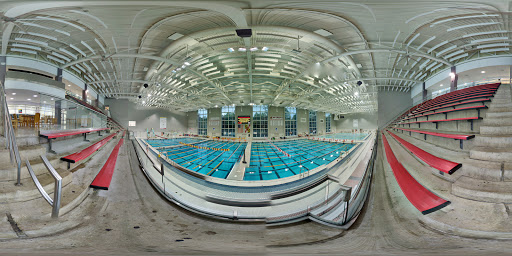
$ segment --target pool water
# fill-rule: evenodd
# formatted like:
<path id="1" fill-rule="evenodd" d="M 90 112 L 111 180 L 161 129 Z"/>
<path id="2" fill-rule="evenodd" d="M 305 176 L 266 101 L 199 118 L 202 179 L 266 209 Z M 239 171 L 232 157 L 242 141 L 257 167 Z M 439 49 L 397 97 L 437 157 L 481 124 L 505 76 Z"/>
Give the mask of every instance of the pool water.
<path id="1" fill-rule="evenodd" d="M 266 142 L 252 142 L 250 165 L 245 171 L 244 180 L 272 180 L 296 175 L 306 172 L 322 165 L 328 164 L 337 158 L 339 155 L 355 146 L 354 144 L 348 144 L 327 142 L 306 140 L 293 140 L 289 141 L 272 142 L 273 144 L 291 156 L 289 157 L 281 152 L 270 143 Z"/>
<path id="2" fill-rule="evenodd" d="M 235 164 L 241 157 L 248 143 L 246 143 L 211 141 L 198 142 L 193 146 L 209 148 L 207 149 L 197 148 L 184 145 L 182 146 L 171 148 L 161 149 L 161 153 L 166 156 L 171 160 L 184 167 L 202 174 L 214 177 L 225 179 L 228 175 Z M 229 149 L 229 151 L 215 150 L 213 149 Z"/>
<path id="3" fill-rule="evenodd" d="M 319 136 L 321 138 L 337 139 L 346 140 L 364 140 L 368 135 L 368 133 L 336 133 L 334 134 L 330 134 Z"/>
<path id="4" fill-rule="evenodd" d="M 155 148 L 172 146 L 176 146 L 181 145 L 180 142 L 183 143 L 187 144 L 196 143 L 202 141 L 201 139 L 189 138 L 175 138 L 171 139 L 149 139 L 145 141 L 151 146 Z"/>

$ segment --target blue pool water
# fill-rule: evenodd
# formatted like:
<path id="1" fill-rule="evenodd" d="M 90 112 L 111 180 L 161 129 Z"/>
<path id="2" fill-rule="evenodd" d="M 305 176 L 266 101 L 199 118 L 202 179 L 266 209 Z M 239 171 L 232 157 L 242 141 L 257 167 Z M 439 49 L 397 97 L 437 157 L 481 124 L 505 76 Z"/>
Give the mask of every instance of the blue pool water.
<path id="1" fill-rule="evenodd" d="M 167 156 L 171 160 L 184 167 L 197 172 L 210 176 L 225 179 L 228 175 L 236 162 L 240 159 L 248 143 L 225 142 L 213 141 L 204 141 L 193 145 L 200 147 L 205 147 L 208 149 L 204 149 L 187 146 L 182 146 L 171 148 L 161 149 L 161 153 Z M 212 149 L 230 149 L 227 151 L 219 151 Z"/>
<path id="2" fill-rule="evenodd" d="M 368 133 L 336 133 L 334 134 L 330 134 L 319 136 L 321 138 L 337 139 L 346 140 L 364 140 L 368 135 Z"/>
<path id="3" fill-rule="evenodd" d="M 188 138 L 175 138 L 173 139 L 150 139 L 146 140 L 147 143 L 153 147 L 158 148 L 158 147 L 175 146 L 181 145 L 180 142 L 188 144 L 200 142 L 201 140 L 202 139 Z"/>
<path id="4" fill-rule="evenodd" d="M 282 178 L 297 175 L 302 172 L 306 172 L 322 165 L 327 164 L 333 161 L 342 153 L 355 146 L 354 144 L 347 144 L 305 140 L 286 141 L 274 142 L 273 144 L 291 156 L 289 157 L 284 154 L 267 142 L 252 142 L 250 167 L 246 168 L 244 180 L 269 180 Z"/>

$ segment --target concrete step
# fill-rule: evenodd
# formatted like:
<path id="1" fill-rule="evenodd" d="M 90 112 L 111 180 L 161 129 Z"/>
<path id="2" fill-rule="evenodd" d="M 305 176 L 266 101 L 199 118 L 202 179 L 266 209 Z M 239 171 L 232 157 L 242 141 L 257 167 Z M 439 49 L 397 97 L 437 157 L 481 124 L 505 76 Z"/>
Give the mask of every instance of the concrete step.
<path id="1" fill-rule="evenodd" d="M 471 178 L 486 180 L 495 181 L 499 181 L 503 180 L 503 174 L 501 168 L 502 164 L 499 162 L 486 161 L 471 159 L 464 159 L 462 162 L 462 168 L 458 171 L 464 176 L 473 177 Z"/>
<path id="2" fill-rule="evenodd" d="M 480 133 L 483 135 L 512 135 L 512 126 L 501 125 L 493 126 L 484 125 L 480 126 Z"/>
<path id="3" fill-rule="evenodd" d="M 463 176 L 456 181 L 456 182 L 452 184 L 452 194 L 467 199 L 485 202 L 500 203 L 512 203 L 512 182 L 494 181 L 487 181 L 464 176 Z"/>
<path id="4" fill-rule="evenodd" d="M 17 178 L 17 167 L 14 165 L 4 166 L 0 167 L 0 181 L 15 181 Z M 48 173 L 47 169 L 40 158 L 30 160 L 30 164 L 35 174 L 38 175 Z M 63 169 L 67 169 L 67 163 L 63 161 L 58 158 L 50 159 L 50 164 L 56 169 L 59 168 Z M 30 177 L 24 159 L 21 166 L 21 179 L 25 179 Z"/>
<path id="5" fill-rule="evenodd" d="M 499 135 L 494 136 L 490 135 L 477 135 L 474 140 L 474 145 L 477 146 L 487 147 L 504 148 L 512 148 L 512 135 L 505 135 L 497 136 Z"/>
<path id="6" fill-rule="evenodd" d="M 29 159 L 29 160 L 37 158 L 41 155 L 45 155 L 46 153 L 46 148 L 42 146 L 38 145 L 35 145 L 31 146 L 27 146 L 23 147 L 19 146 L 18 149 L 20 156 L 22 160 Z M 4 166 L 9 166 L 11 165 L 10 160 L 10 151 L 2 146 L 2 150 L 0 150 L 0 169 Z"/>
<path id="7" fill-rule="evenodd" d="M 487 126 L 497 126 L 501 125 L 508 126 L 512 126 L 512 118 L 493 118 L 489 117 L 484 119 L 483 118 L 482 125 Z"/>
<path id="8" fill-rule="evenodd" d="M 490 161 L 503 162 L 512 162 L 512 148 L 504 148 L 482 147 L 472 147 L 474 148 L 470 150 L 470 158 L 480 160 Z"/>
<path id="9" fill-rule="evenodd" d="M 495 112 L 487 111 L 486 116 L 488 118 L 512 118 L 512 112 Z"/>
<path id="10" fill-rule="evenodd" d="M 495 107 L 510 108 L 512 108 L 512 101 L 508 101 L 510 102 L 502 103 L 492 102 L 492 104 L 490 106 L 491 109 Z"/>
<path id="11" fill-rule="evenodd" d="M 496 99 L 498 98 L 493 98 L 492 100 L 492 104 L 504 104 L 511 103 L 512 100 L 510 99 L 502 98 Z"/>
<path id="12" fill-rule="evenodd" d="M 488 110 L 488 112 L 512 112 L 512 107 L 507 107 L 495 106 L 491 106 Z"/>

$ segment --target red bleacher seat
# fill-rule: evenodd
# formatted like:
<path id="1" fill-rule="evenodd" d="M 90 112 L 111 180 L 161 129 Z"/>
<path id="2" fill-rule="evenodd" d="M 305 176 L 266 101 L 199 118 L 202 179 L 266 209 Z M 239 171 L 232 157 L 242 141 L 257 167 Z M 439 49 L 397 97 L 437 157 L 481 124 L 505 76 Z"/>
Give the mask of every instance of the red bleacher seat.
<path id="1" fill-rule="evenodd" d="M 440 171 L 445 173 L 452 174 L 462 166 L 462 164 L 450 161 L 433 155 L 419 148 L 403 139 L 388 130 L 387 132 L 412 153 L 419 158 L 432 167 Z"/>
<path id="2" fill-rule="evenodd" d="M 61 160 L 71 163 L 75 163 L 84 159 L 85 159 L 91 155 L 99 149 L 114 137 L 116 134 L 114 133 L 98 142 L 80 151 L 67 156 L 61 158 Z"/>
<path id="3" fill-rule="evenodd" d="M 122 146 L 124 139 L 121 138 L 118 143 L 115 147 L 104 165 L 91 184 L 90 187 L 95 188 L 101 189 L 108 190 L 114 172 L 119 151 L 121 146 Z"/>
<path id="4" fill-rule="evenodd" d="M 40 136 L 50 139 L 61 137 L 71 136 L 81 134 L 106 130 L 109 128 L 87 128 L 85 129 L 68 130 L 60 131 L 41 131 Z"/>
<path id="5" fill-rule="evenodd" d="M 475 135 L 469 135 L 451 134 L 441 133 L 424 131 L 418 130 L 407 129 L 396 127 L 392 127 L 392 128 L 400 130 L 418 133 L 435 136 L 448 138 L 462 140 L 467 140 L 471 139 L 475 137 Z"/>
<path id="6" fill-rule="evenodd" d="M 444 200 L 427 189 L 414 179 L 398 160 L 395 156 L 388 142 L 384 133 L 382 133 L 382 138 L 385 150 L 387 160 L 392 170 L 396 180 L 401 189 L 404 194 L 414 207 L 418 209 L 423 214 L 427 214 L 438 210 L 450 204 L 450 201 Z"/>
<path id="7" fill-rule="evenodd" d="M 439 114 L 454 112 L 458 111 L 471 110 L 478 110 L 487 108 L 488 107 L 484 105 L 480 105 L 478 106 L 474 106 L 458 108 L 447 110 L 436 112 L 425 114 L 415 116 L 411 116 L 402 120 L 406 121 L 404 120 L 409 120 L 415 118 L 424 117 Z"/>

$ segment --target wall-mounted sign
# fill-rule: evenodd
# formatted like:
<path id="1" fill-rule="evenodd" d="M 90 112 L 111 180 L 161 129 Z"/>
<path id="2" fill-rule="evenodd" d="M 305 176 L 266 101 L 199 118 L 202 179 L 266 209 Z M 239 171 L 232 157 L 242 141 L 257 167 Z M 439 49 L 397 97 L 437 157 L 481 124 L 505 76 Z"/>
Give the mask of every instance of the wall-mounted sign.
<path id="1" fill-rule="evenodd" d="M 273 116 L 274 117 L 270 117 L 270 125 L 273 126 L 283 126 L 284 122 L 283 121 L 283 117 L 279 117 Z"/>
<path id="2" fill-rule="evenodd" d="M 160 117 L 160 129 L 166 129 L 167 119 L 166 117 Z"/>
<path id="3" fill-rule="evenodd" d="M 250 122 L 251 117 L 249 116 L 238 116 L 238 124 L 249 124 Z"/>
<path id="4" fill-rule="evenodd" d="M 136 125 L 136 121 L 129 121 L 128 126 L 133 127 L 137 126 Z"/>
<path id="5" fill-rule="evenodd" d="M 358 128 L 358 121 L 359 120 L 355 119 L 353 121 L 353 128 Z"/>
<path id="6" fill-rule="evenodd" d="M 300 122 L 301 121 L 302 122 L 306 122 L 306 118 L 301 118 Z"/>

